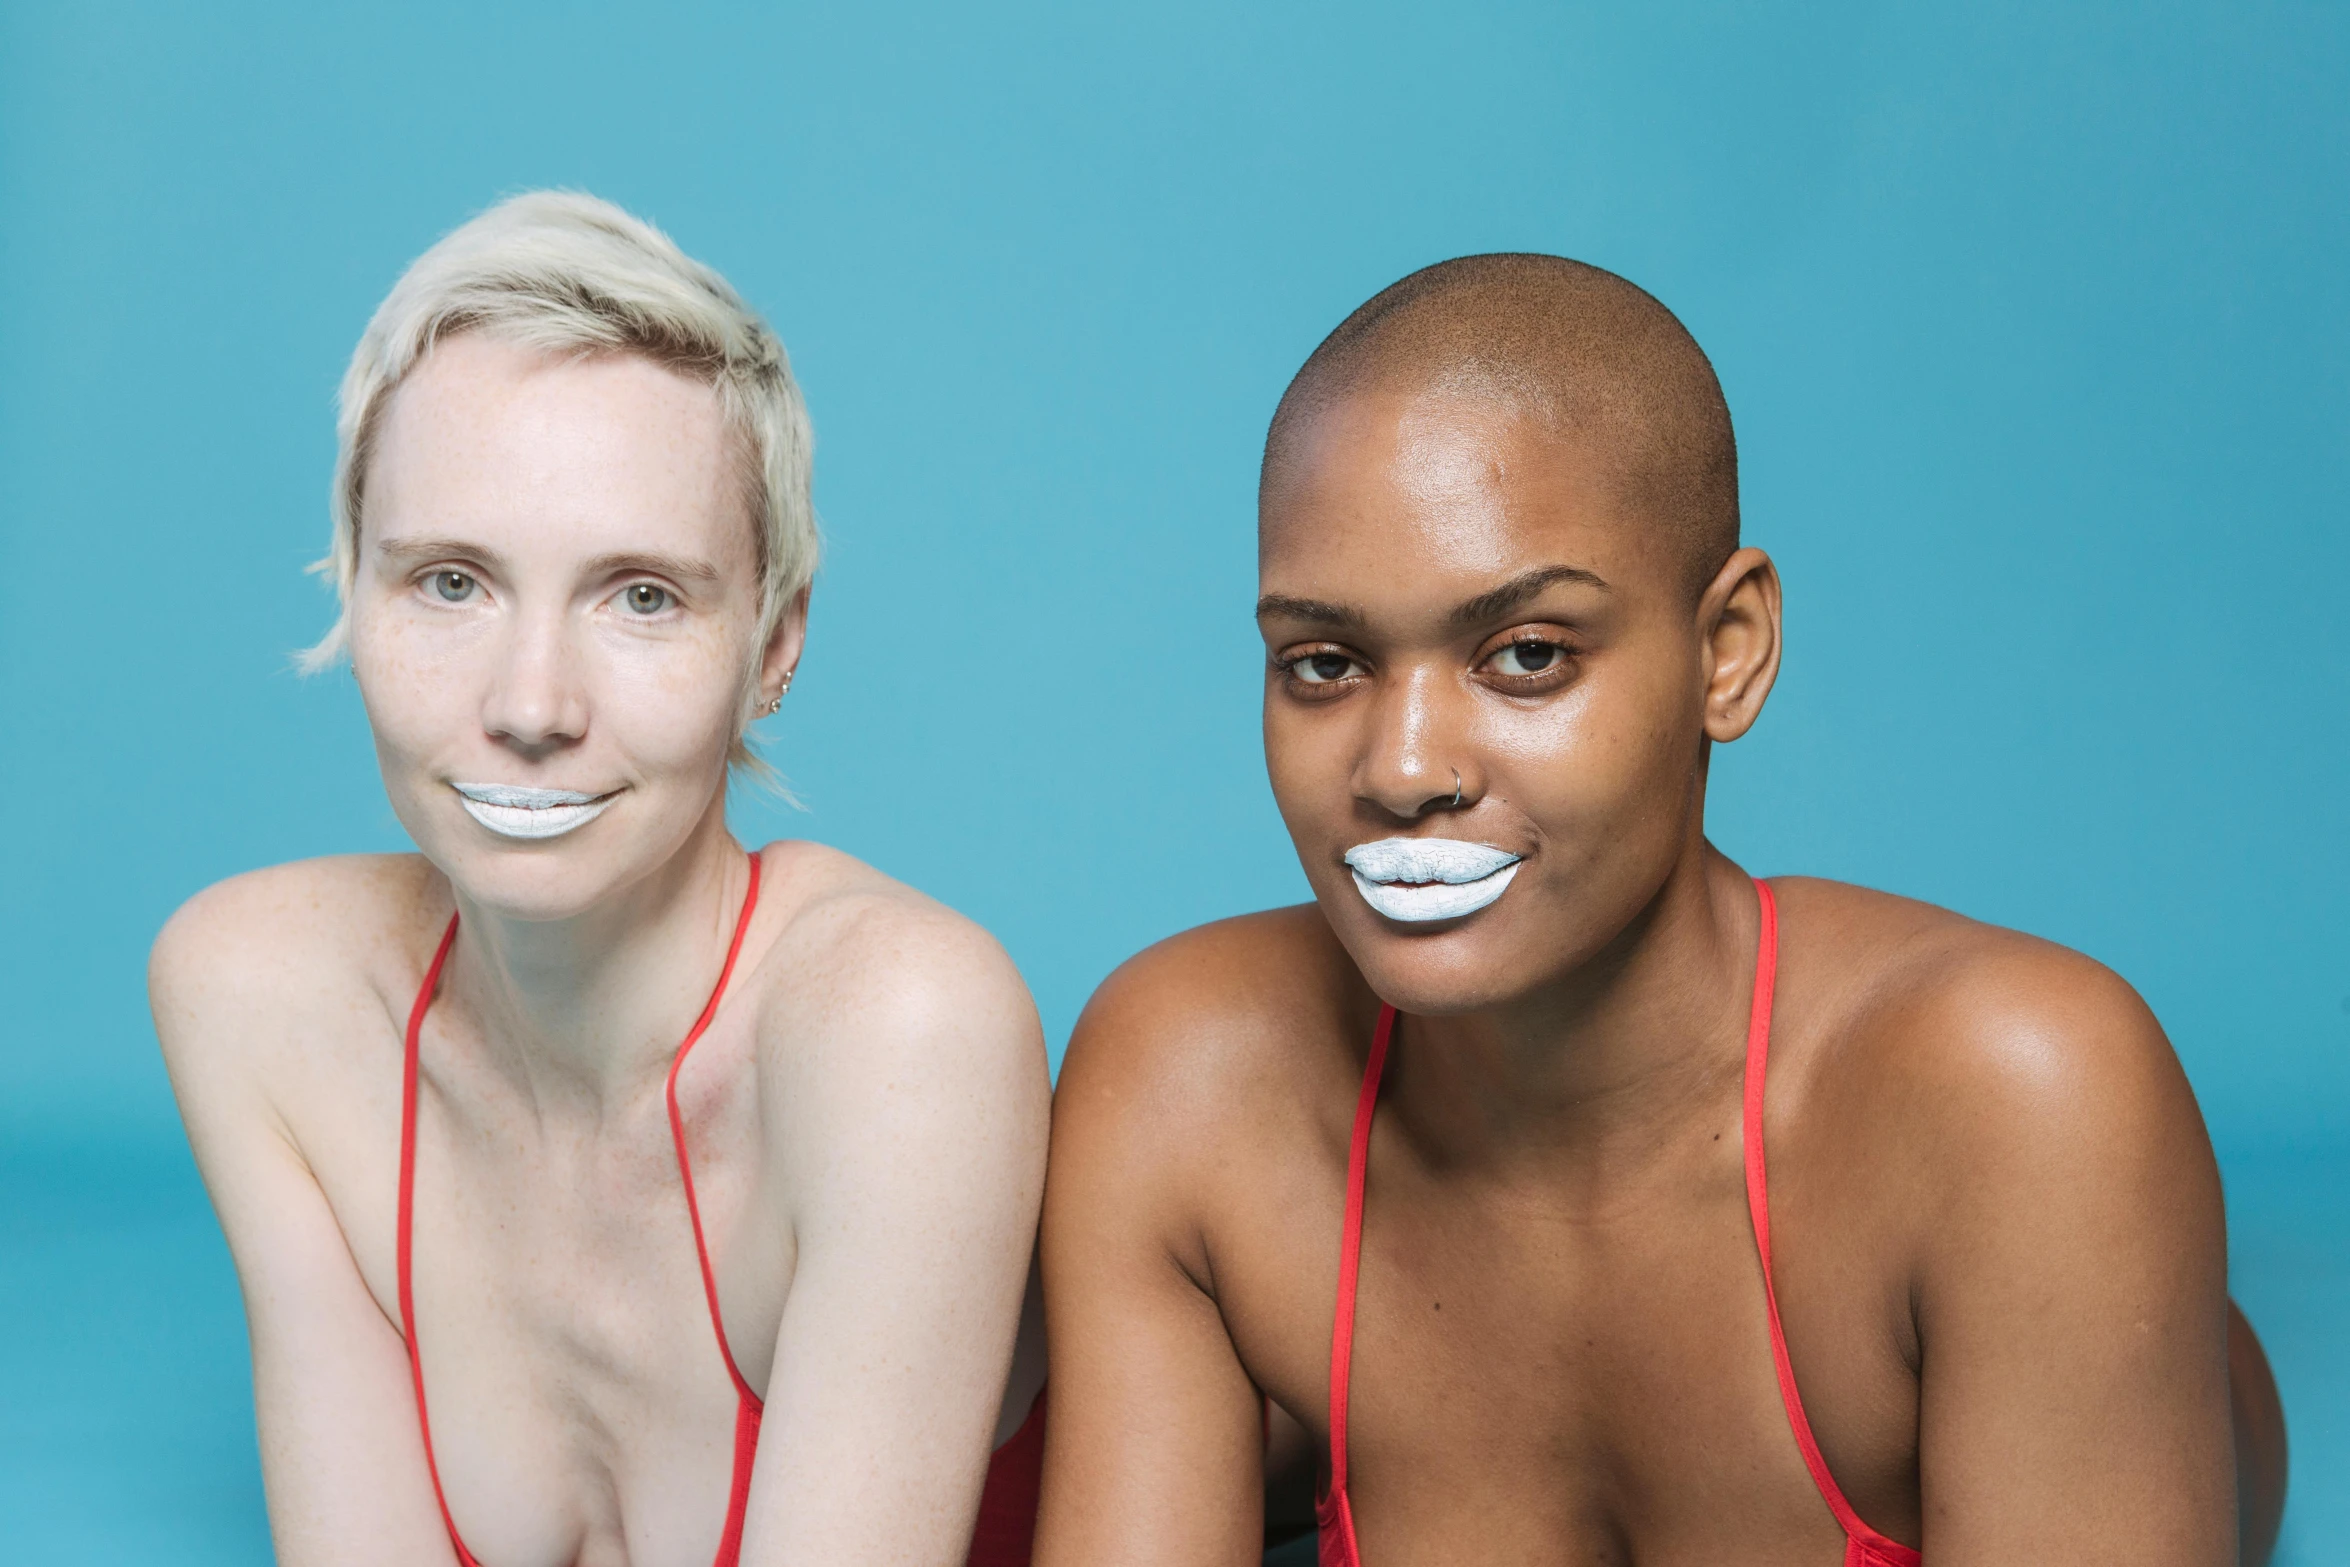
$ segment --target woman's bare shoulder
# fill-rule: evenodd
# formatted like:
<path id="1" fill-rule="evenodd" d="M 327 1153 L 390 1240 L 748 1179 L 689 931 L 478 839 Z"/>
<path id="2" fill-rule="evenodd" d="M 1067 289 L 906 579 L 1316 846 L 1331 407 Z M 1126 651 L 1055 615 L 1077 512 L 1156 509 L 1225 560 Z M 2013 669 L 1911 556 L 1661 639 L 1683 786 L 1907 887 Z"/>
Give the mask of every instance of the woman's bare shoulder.
<path id="1" fill-rule="evenodd" d="M 1308 903 L 1220 920 L 1173 936 L 1139 953 L 1102 982 L 1077 1023 L 1063 1068 L 1059 1115 L 1075 1120 L 1109 1116 L 1120 1141 L 1162 1136 L 1194 1149 L 1236 1129 L 1251 1137 L 1332 1097 L 1344 1103 L 1378 1015 L 1378 1003 L 1315 904 Z"/>
<path id="2" fill-rule="evenodd" d="M 412 986 L 451 907 L 445 883 L 420 855 L 341 856 L 292 862 L 230 877 L 194 895 L 171 916 L 153 944 L 148 985 L 162 1044 L 176 1071 L 227 1052 L 267 1051 L 298 1031 L 306 1054 L 330 1059 L 344 1030 L 333 1025 L 405 981 Z"/>
<path id="3" fill-rule="evenodd" d="M 1042 1034 L 1033 1002 L 1018 969 L 1001 945 L 976 922 L 843 852 L 803 841 L 783 841 L 760 851 L 778 924 L 754 974 L 763 999 L 762 1045 L 788 1055 L 796 1068 L 853 1069 L 855 1079 L 919 1069 L 922 1081 L 950 1089 L 1015 1079 L 1039 1089 L 1045 1082 Z"/>
<path id="4" fill-rule="evenodd" d="M 2124 1190 L 2136 1201 L 2155 1193 L 2174 1219 L 2216 1210 L 2216 1172 L 2190 1085 L 2158 1021 L 2137 992 L 2113 970 L 2062 945 L 1907 899 L 1817 879 L 1777 880 L 1816 1051 L 1807 1071 L 1841 1107 L 1838 1124 L 1875 1126 L 1888 1149 L 1918 1165 L 1915 1186 L 1943 1214 L 1949 1203 L 1977 1200 L 2046 1218 L 2059 1206 L 2050 1194 L 2079 1198 Z M 1951 1166 L 1964 1165 L 1975 1178 L 1951 1182 Z"/>
<path id="5" fill-rule="evenodd" d="M 1975 1093 L 2018 1094 L 2078 1108 L 2104 1101 L 2130 1077 L 2176 1074 L 2176 1061 L 2152 1014 L 2134 989 L 2109 967 L 2054 942 L 1964 916 L 1924 902 L 1821 879 L 1785 878 L 1774 881 L 1807 985 L 1818 997 L 1823 1031 L 1835 1040 L 1839 1069 L 1880 1071 L 1910 1086 L 1931 1079 L 1942 1091 L 1924 1096 L 1923 1107 L 1947 1115 Z"/>

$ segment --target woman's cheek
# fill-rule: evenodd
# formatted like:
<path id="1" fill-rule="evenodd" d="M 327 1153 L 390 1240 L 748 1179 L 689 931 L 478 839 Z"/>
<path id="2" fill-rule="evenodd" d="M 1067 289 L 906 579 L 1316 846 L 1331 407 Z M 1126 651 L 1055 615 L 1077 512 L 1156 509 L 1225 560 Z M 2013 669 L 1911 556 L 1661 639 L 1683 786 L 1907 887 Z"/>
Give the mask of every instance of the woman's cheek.
<path id="1" fill-rule="evenodd" d="M 388 761 L 407 758 L 422 749 L 426 736 L 434 726 L 429 716 L 436 701 L 447 698 L 417 665 L 410 642 L 397 629 L 361 622 L 352 626 L 350 662 L 379 751 Z"/>
<path id="2" fill-rule="evenodd" d="M 643 764 L 695 767 L 731 746 L 741 673 L 729 651 L 700 638 L 625 649 L 609 663 L 613 700 L 599 705 L 607 723 L 624 734 L 624 746 Z"/>
<path id="3" fill-rule="evenodd" d="M 490 644 L 485 638 L 448 635 L 451 628 L 420 626 L 394 612 L 354 618 L 350 650 L 352 668 L 374 738 L 387 789 L 397 799 L 431 794 L 434 769 L 456 765 L 477 752 Z"/>
<path id="4" fill-rule="evenodd" d="M 1351 808 L 1350 763 L 1344 735 L 1330 733 L 1336 726 L 1300 724 L 1297 714 L 1276 710 L 1268 714 L 1263 730 L 1269 781 L 1280 813 L 1299 845 L 1320 843 L 1329 820 L 1342 820 Z"/>

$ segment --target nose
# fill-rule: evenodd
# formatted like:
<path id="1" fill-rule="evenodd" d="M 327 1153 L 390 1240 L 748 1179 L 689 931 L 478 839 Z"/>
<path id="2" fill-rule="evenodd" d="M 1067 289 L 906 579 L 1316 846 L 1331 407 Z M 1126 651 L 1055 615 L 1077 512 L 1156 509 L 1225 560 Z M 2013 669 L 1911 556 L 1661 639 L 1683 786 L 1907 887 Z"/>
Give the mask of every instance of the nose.
<path id="1" fill-rule="evenodd" d="M 1394 670 L 1373 694 L 1369 724 L 1354 780 L 1356 796 L 1392 817 L 1411 822 L 1439 810 L 1467 809 L 1481 794 L 1481 778 L 1464 739 L 1468 722 L 1467 697 L 1441 668 L 1426 667 Z"/>
<path id="2" fill-rule="evenodd" d="M 575 651 L 570 647 L 565 618 L 558 607 L 547 606 L 538 613 L 516 615 L 509 618 L 484 698 L 482 721 L 488 735 L 533 758 L 553 752 L 584 737 L 589 709 Z"/>

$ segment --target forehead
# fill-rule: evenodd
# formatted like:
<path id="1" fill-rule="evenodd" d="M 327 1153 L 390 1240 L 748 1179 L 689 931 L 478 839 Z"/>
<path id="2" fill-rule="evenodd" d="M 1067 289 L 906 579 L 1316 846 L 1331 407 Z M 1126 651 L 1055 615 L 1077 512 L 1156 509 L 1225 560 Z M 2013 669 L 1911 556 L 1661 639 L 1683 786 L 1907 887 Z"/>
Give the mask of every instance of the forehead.
<path id="1" fill-rule="evenodd" d="M 1600 441 L 1561 429 L 1542 411 L 1493 392 L 1426 387 L 1358 391 L 1316 411 L 1292 439 L 1277 472 L 1268 473 L 1260 510 L 1259 557 L 1263 591 L 1350 603 L 1413 596 L 1467 596 L 1531 567 L 1564 564 L 1595 572 L 1616 588 L 1638 594 L 1677 583 L 1673 557 L 1656 530 L 1630 510 Z"/>
<path id="2" fill-rule="evenodd" d="M 712 545 L 743 530 L 748 516 L 729 434 L 714 390 L 636 355 L 553 356 L 481 334 L 466 334 L 437 346 L 392 395 L 367 469 L 364 520 L 392 528 L 541 530 L 551 525 L 592 549 L 652 543 Z"/>

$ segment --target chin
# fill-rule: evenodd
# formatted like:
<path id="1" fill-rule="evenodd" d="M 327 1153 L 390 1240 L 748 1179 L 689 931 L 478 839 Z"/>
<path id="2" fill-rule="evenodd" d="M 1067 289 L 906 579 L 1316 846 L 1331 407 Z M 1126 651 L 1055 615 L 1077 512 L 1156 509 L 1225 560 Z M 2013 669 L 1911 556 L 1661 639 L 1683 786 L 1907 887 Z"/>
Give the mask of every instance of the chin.
<path id="1" fill-rule="evenodd" d="M 590 842 L 511 845 L 494 840 L 488 842 L 426 847 L 426 855 L 448 879 L 465 902 L 503 917 L 531 922 L 568 920 L 592 910 L 628 878 L 622 865 L 609 852 L 599 853 Z"/>
<path id="2" fill-rule="evenodd" d="M 507 839 L 487 830 L 459 810 L 433 811 L 424 822 L 409 822 L 410 835 L 426 858 L 447 877 L 463 902 L 486 913 L 527 922 L 563 921 L 588 913 L 674 855 L 677 844 L 653 842 L 644 822 L 611 812 L 563 836 L 530 840 Z"/>
<path id="3" fill-rule="evenodd" d="M 1381 1000 L 1407 1014 L 1431 1018 L 1468 1014 L 1504 1005 L 1540 987 L 1549 970 L 1528 961 L 1540 948 L 1531 948 L 1497 906 L 1457 920 L 1417 927 L 1390 922 L 1366 908 L 1350 885 L 1342 894 L 1354 904 L 1330 922 L 1364 978 Z M 1325 902 L 1326 918 L 1334 913 Z"/>

